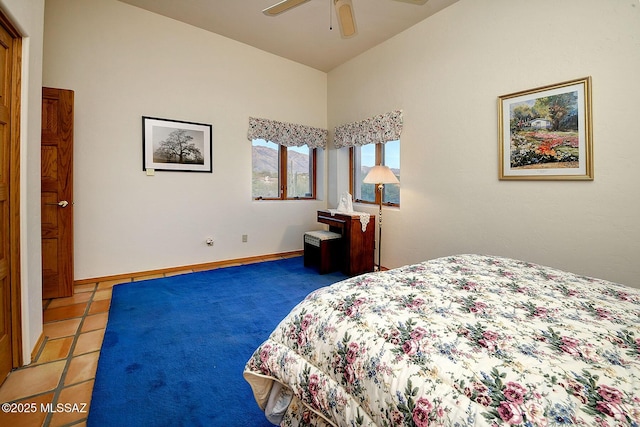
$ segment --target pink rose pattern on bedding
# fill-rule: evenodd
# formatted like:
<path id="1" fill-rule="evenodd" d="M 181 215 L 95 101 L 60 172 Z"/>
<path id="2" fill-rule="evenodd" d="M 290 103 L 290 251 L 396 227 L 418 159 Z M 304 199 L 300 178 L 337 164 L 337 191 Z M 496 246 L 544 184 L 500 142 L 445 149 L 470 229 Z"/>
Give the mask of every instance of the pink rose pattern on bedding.
<path id="1" fill-rule="evenodd" d="M 295 397 L 281 426 L 560 426 L 564 425 L 605 426 L 640 426 L 640 290 L 511 259 L 474 255 L 442 258 L 389 271 L 358 276 L 313 292 L 287 316 L 247 362 L 244 376 L 253 387 L 275 379 L 291 388 Z"/>

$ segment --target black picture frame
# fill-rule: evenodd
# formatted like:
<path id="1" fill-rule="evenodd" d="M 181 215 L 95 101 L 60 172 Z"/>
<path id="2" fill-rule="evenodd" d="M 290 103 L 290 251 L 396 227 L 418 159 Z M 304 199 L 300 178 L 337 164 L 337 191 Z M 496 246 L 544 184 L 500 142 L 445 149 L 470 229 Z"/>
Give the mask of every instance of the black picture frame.
<path id="1" fill-rule="evenodd" d="M 146 116 L 142 116 L 143 140 L 143 171 L 166 171 L 199 172 L 213 173 L 212 138 L 212 125 L 192 122 Z"/>

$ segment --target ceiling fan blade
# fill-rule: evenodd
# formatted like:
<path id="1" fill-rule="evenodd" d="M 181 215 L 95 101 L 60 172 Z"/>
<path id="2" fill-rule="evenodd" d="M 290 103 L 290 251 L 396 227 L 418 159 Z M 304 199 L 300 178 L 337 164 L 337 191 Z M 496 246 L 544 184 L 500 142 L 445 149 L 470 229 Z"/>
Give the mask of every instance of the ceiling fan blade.
<path id="1" fill-rule="evenodd" d="M 340 30 L 342 37 L 346 38 L 354 36 L 357 32 L 354 12 L 352 2 L 351 0 L 334 0 L 334 5 L 335 9 L 338 19 Z"/>
<path id="2" fill-rule="evenodd" d="M 414 4 L 417 5 L 423 5 L 429 0 L 394 0 L 397 1 Z"/>
<path id="3" fill-rule="evenodd" d="M 262 11 L 265 14 L 269 16 L 274 16 L 286 11 L 290 9 L 306 2 L 310 0 L 283 0 L 274 5 L 267 8 Z"/>

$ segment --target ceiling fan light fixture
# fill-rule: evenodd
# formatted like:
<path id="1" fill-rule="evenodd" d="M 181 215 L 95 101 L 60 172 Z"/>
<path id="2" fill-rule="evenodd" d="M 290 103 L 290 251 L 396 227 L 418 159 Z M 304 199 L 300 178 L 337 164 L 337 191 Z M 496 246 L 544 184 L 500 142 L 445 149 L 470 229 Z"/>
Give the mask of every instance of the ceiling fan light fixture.
<path id="1" fill-rule="evenodd" d="M 338 19 L 340 30 L 342 37 L 346 38 L 354 36 L 357 32 L 352 2 L 351 0 L 334 0 L 334 6 Z"/>
<path id="2" fill-rule="evenodd" d="M 428 0 L 395 0 L 401 2 L 409 3 L 417 5 L 422 5 L 426 4 Z"/>
<path id="3" fill-rule="evenodd" d="M 284 0 L 279 2 L 274 5 L 267 8 L 262 11 L 265 15 L 274 16 L 286 11 L 301 4 L 305 3 L 310 0 Z"/>

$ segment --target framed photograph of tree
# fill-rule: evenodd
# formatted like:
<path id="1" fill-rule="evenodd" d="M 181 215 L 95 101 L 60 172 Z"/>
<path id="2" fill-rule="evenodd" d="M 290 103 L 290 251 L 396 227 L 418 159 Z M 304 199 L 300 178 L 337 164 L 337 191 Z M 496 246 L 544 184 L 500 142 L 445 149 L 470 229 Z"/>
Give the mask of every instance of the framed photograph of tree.
<path id="1" fill-rule="evenodd" d="M 143 130 L 143 170 L 167 171 L 212 172 L 212 125 L 205 124 L 142 116 Z"/>
<path id="2" fill-rule="evenodd" d="M 499 180 L 593 180 L 592 120 L 591 107 L 591 77 L 579 79 L 500 96 L 498 100 L 499 118 Z"/>

